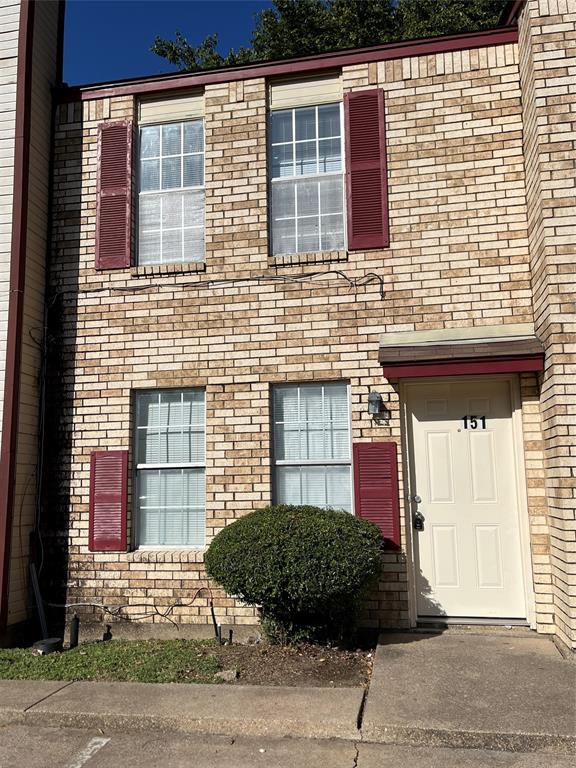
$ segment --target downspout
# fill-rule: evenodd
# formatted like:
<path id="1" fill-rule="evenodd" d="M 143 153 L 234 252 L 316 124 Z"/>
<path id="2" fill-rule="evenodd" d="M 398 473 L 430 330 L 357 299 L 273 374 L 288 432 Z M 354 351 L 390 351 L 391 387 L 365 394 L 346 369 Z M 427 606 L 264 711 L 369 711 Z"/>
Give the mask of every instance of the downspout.
<path id="1" fill-rule="evenodd" d="M 12 229 L 10 259 L 10 273 L 2 436 L 0 450 L 0 638 L 7 628 L 8 609 L 8 585 L 10 566 L 13 510 L 14 506 L 18 433 L 23 316 L 27 237 L 29 168 L 31 117 L 32 63 L 35 0 L 22 0 L 20 10 L 16 96 Z"/>
<path id="2" fill-rule="evenodd" d="M 525 4 L 525 0 L 508 0 L 508 1 L 502 12 L 498 21 L 498 26 L 516 26 L 518 22 L 518 18 Z"/>

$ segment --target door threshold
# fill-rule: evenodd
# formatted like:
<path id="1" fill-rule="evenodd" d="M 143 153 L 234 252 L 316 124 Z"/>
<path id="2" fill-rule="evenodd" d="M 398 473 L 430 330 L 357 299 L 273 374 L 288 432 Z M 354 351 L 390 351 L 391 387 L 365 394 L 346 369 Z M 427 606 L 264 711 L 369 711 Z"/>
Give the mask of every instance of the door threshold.
<path id="1" fill-rule="evenodd" d="M 421 627 L 432 628 L 430 627 L 464 626 L 506 627 L 529 627 L 529 623 L 526 619 L 510 618 L 505 618 L 499 619 L 479 617 L 431 617 L 423 616 L 417 618 L 417 628 Z"/>

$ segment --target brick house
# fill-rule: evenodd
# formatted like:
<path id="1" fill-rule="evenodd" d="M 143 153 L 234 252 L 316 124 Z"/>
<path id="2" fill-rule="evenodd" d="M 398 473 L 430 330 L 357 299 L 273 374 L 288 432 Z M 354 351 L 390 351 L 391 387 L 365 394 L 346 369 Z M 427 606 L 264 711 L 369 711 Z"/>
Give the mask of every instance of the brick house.
<path id="1" fill-rule="evenodd" d="M 135 620 L 209 623 L 210 611 L 205 594 L 191 600 L 206 580 L 202 553 L 214 534 L 230 521 L 271 501 L 338 507 L 375 520 L 387 541 L 380 587 L 362 607 L 363 625 L 401 629 L 429 622 L 520 623 L 553 636 L 564 650 L 576 647 L 576 563 L 573 309 L 575 160 L 573 57 L 576 17 L 564 0 L 531 0 L 510 4 L 505 26 L 497 30 L 187 75 L 173 75 L 63 89 L 57 106 L 53 177 L 54 217 L 50 280 L 48 423 L 50 467 L 46 484 L 44 546 L 64 563 L 67 602 L 102 604 Z M 214 588 L 216 613 L 223 624 L 252 624 L 256 613 Z"/>

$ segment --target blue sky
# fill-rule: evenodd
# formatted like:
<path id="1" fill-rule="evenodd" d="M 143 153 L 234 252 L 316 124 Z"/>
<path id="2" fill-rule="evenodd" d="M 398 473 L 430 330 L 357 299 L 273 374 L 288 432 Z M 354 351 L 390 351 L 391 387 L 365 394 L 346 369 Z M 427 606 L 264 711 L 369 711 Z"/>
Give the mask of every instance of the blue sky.
<path id="1" fill-rule="evenodd" d="M 65 40 L 64 47 L 64 80 L 72 85 L 163 73 L 174 71 L 174 67 L 148 51 L 155 37 L 173 38 L 176 30 L 181 31 L 191 44 L 198 44 L 207 34 L 218 33 L 220 40 L 219 48 L 224 53 L 231 47 L 237 48 L 250 42 L 254 14 L 271 5 L 270 0 L 66 0 Z"/>

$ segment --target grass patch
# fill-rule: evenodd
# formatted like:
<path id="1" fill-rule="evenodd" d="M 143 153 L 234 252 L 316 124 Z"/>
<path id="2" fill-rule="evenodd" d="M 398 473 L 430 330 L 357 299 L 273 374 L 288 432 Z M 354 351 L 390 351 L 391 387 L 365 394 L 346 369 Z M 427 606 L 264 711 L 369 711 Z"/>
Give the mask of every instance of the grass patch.
<path id="1" fill-rule="evenodd" d="M 156 641 L 130 641 L 116 640 L 83 644 L 72 650 L 35 657 L 29 649 L 0 649 L 0 679 L 121 681 L 156 683 L 209 683 L 222 682 L 214 677 L 221 667 L 214 652 L 215 646 L 214 641 L 178 640 Z"/>

